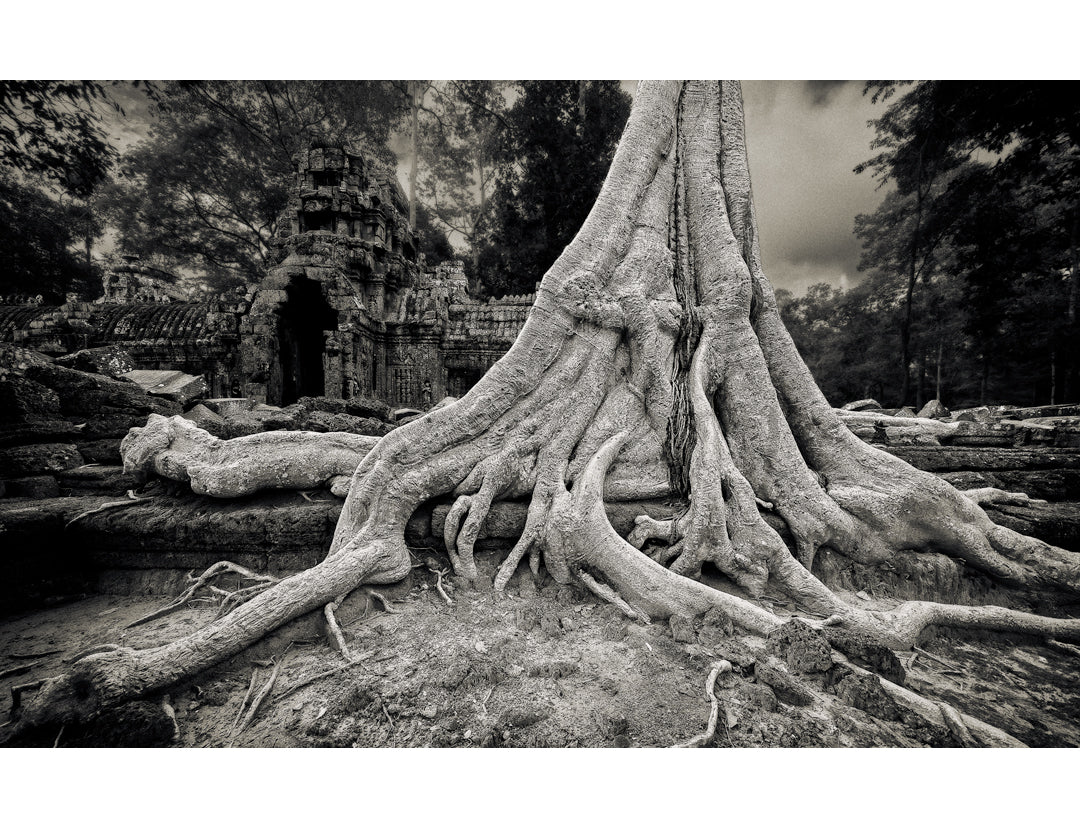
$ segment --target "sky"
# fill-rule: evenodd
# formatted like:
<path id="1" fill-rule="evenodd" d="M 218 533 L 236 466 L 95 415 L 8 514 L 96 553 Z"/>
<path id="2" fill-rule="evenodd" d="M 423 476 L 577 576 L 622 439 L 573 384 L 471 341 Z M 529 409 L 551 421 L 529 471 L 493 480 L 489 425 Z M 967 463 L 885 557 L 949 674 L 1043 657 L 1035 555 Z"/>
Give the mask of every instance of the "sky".
<path id="1" fill-rule="evenodd" d="M 852 231 L 856 214 L 874 211 L 882 196 L 869 174 L 854 175 L 853 167 L 870 157 L 873 132 L 866 123 L 882 110 L 862 94 L 862 81 L 743 81 L 749 159 L 764 264 L 767 275 L 775 288 L 785 288 L 799 296 L 814 284 L 823 283 L 845 288 L 855 285 L 862 276 L 858 273 L 859 244 Z M 124 117 L 114 116 L 111 132 L 121 151 L 146 135 L 149 114 L 145 97 L 134 89 L 121 94 Z M 403 188 L 407 191 L 406 164 L 398 166 Z M 623 87 L 633 95 L 637 81 L 623 81 Z"/>
<path id="2" fill-rule="evenodd" d="M 824 83 L 820 82 L 744 81 L 743 86 L 749 164 L 765 272 L 775 288 L 785 288 L 800 296 L 813 284 L 823 283 L 846 288 L 854 286 L 862 277 L 857 270 L 860 246 L 852 230 L 856 214 L 873 212 L 884 196 L 869 173 L 854 174 L 853 167 L 871 157 L 870 143 L 874 134 L 867 122 L 881 113 L 882 104 L 874 105 L 862 94 L 863 82 Z"/>

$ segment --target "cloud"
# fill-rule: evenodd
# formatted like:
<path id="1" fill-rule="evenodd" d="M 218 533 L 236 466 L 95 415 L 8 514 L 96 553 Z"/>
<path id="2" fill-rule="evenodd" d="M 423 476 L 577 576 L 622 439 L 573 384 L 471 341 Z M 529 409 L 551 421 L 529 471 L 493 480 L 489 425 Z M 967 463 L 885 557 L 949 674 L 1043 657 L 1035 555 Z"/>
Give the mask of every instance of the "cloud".
<path id="1" fill-rule="evenodd" d="M 805 93 L 809 95 L 810 99 L 814 106 L 823 106 L 828 104 L 836 92 L 844 85 L 858 83 L 854 81 L 807 80 L 803 82 L 803 89 Z"/>
<path id="2" fill-rule="evenodd" d="M 791 82 L 743 82 L 748 150 L 765 269 L 771 283 L 799 294 L 816 282 L 855 284 L 862 278 L 857 269 L 860 246 L 852 231 L 855 215 L 875 210 L 882 197 L 871 177 L 853 174 L 852 169 L 871 155 L 869 146 L 873 133 L 866 122 L 880 113 L 862 94 L 862 82 L 809 81 Z"/>

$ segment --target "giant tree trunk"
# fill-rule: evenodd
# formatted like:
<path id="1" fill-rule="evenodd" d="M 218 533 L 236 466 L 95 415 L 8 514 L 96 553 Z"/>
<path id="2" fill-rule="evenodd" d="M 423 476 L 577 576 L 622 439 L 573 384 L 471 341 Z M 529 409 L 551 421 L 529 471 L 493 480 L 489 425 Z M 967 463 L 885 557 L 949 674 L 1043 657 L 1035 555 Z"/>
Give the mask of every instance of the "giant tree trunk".
<path id="1" fill-rule="evenodd" d="M 495 579 L 501 589 L 525 556 L 561 583 L 576 580 L 638 619 L 697 614 L 719 606 L 744 630 L 765 634 L 780 621 L 758 604 L 694 580 L 708 562 L 753 598 L 770 585 L 831 622 L 864 629 L 895 647 L 909 647 L 927 624 L 988 627 L 1077 640 L 1080 623 L 995 608 L 909 603 L 890 613 L 874 613 L 848 606 L 810 573 L 814 556 L 823 546 L 863 563 L 881 563 L 902 549 L 947 552 L 1003 582 L 1073 590 L 1080 586 L 1080 557 L 994 525 L 977 505 L 941 481 L 861 441 L 846 428 L 818 389 L 781 321 L 771 287 L 762 270 L 744 140 L 741 89 L 735 82 L 643 82 L 602 192 L 579 233 L 545 276 L 530 316 L 512 348 L 463 399 L 386 435 L 358 466 L 326 561 L 267 590 L 219 620 L 172 644 L 144 651 L 121 650 L 89 656 L 46 685 L 22 710 L 26 722 L 82 718 L 105 704 L 154 692 L 242 650 L 281 624 L 365 583 L 393 582 L 411 568 L 403 535 L 406 522 L 422 501 L 451 492 L 457 499 L 446 521 L 446 546 L 458 574 L 476 577 L 472 548 L 488 508 L 495 498 L 532 497 L 526 529 Z M 606 518 L 602 501 L 670 493 L 685 495 L 688 508 L 672 522 L 641 518 L 628 541 L 617 535 Z M 793 555 L 759 512 L 764 508 L 783 520 L 797 543 Z M 648 541 L 654 556 L 638 551 Z"/>

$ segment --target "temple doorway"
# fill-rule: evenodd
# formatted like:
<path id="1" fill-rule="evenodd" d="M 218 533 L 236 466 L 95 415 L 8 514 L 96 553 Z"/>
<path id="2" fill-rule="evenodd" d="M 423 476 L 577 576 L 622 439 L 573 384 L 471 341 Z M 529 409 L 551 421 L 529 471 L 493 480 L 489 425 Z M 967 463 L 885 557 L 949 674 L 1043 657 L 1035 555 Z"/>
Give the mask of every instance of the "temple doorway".
<path id="1" fill-rule="evenodd" d="M 325 344 L 325 332 L 335 330 L 337 326 L 337 313 L 324 299 L 320 283 L 307 279 L 300 279 L 290 283 L 286 290 L 287 298 L 280 310 L 279 334 L 281 381 L 281 394 L 280 405 L 288 405 L 303 396 L 325 396 L 324 356 Z"/>

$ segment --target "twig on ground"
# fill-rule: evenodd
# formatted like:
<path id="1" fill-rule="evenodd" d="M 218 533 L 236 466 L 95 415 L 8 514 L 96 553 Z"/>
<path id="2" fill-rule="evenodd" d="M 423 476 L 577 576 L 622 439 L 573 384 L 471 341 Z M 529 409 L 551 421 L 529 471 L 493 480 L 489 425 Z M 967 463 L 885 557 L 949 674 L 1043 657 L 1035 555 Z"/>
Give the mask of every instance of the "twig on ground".
<path id="1" fill-rule="evenodd" d="M 269 694 L 272 690 L 279 674 L 285 659 L 285 654 L 284 652 L 275 665 L 268 679 L 253 700 L 247 714 L 240 726 L 230 738 L 229 746 L 231 747 L 236 738 L 240 735 L 253 720 L 262 702 Z"/>
<path id="2" fill-rule="evenodd" d="M 453 606 L 453 602 L 444 589 L 442 584 L 443 576 L 447 574 L 449 570 L 439 568 L 435 560 L 430 557 L 426 559 L 425 564 L 429 571 L 436 575 L 436 590 L 448 606 Z"/>
<path id="3" fill-rule="evenodd" d="M 672 746 L 678 748 L 695 748 L 707 745 L 713 738 L 717 725 L 720 703 L 715 694 L 714 690 L 716 680 L 721 673 L 726 674 L 732 670 L 732 665 L 729 661 L 722 659 L 714 664 L 706 680 L 705 689 L 706 695 L 711 702 L 710 713 L 707 727 L 704 733 L 694 737 L 688 741 Z"/>
<path id="4" fill-rule="evenodd" d="M 283 691 L 274 697 L 273 701 L 277 702 L 317 681 L 331 676 L 358 665 L 374 654 L 374 651 L 368 651 L 355 656 L 351 661 L 319 673 L 309 678 L 301 680 L 293 686 Z"/>
<path id="5" fill-rule="evenodd" d="M 235 599 L 237 603 L 241 603 L 256 594 L 277 583 L 279 579 L 269 575 L 258 574 L 240 565 L 227 561 L 218 561 L 196 578 L 192 572 L 187 576 L 192 583 L 187 590 L 167 605 L 144 616 L 128 624 L 128 628 L 140 625 L 164 616 L 184 606 L 200 588 L 207 586 L 217 594 L 225 593 L 224 605 Z M 226 572 L 232 572 L 244 579 L 257 581 L 262 583 L 240 590 L 226 592 L 208 582 Z"/>
<path id="6" fill-rule="evenodd" d="M 35 659 L 57 654 L 64 651 L 58 649 L 48 651 L 24 653 L 9 653 L 7 657 L 15 659 L 28 660 Z"/>
<path id="7" fill-rule="evenodd" d="M 65 525 L 65 529 L 69 528 L 73 524 L 87 517 L 110 510 L 134 505 L 139 503 L 143 503 L 155 499 L 153 495 L 142 498 L 137 497 L 133 490 L 128 490 L 127 494 L 129 499 L 121 501 L 110 501 L 96 508 L 82 512 L 70 520 Z"/>
<path id="8" fill-rule="evenodd" d="M 957 666 L 956 664 L 923 649 L 917 646 L 913 646 L 912 648 L 915 653 L 922 655 L 948 668 L 955 670 Z"/>
<path id="9" fill-rule="evenodd" d="M 62 724 L 58 734 L 56 738 L 52 747 L 54 748 L 58 748 L 66 726 Z"/>
<path id="10" fill-rule="evenodd" d="M 9 678 L 24 674 L 31 671 L 42 664 L 42 662 L 34 662 L 28 664 L 20 665 L 0 671 L 0 680 Z"/>
<path id="11" fill-rule="evenodd" d="M 35 681 L 26 683 L 19 685 L 14 685 L 10 688 L 11 700 L 12 700 L 10 709 L 12 714 L 21 706 L 21 698 L 23 693 L 30 692 L 39 688 L 45 683 L 46 679 L 40 679 Z"/>
<path id="12" fill-rule="evenodd" d="M 232 726 L 230 729 L 230 736 L 236 729 L 239 724 L 245 708 L 254 691 L 257 677 L 257 670 L 253 670 L 252 675 L 250 680 L 248 689 L 244 697 L 238 710 Z"/>
<path id="13" fill-rule="evenodd" d="M 395 724 L 389 712 L 386 707 L 385 702 L 380 702 L 381 708 L 389 723 L 392 730 L 395 729 Z"/>
<path id="14" fill-rule="evenodd" d="M 366 594 L 372 598 L 378 600 L 383 605 L 384 611 L 390 614 L 394 614 L 398 611 L 393 608 L 389 601 L 379 592 L 373 589 L 368 588 L 364 590 Z"/>

